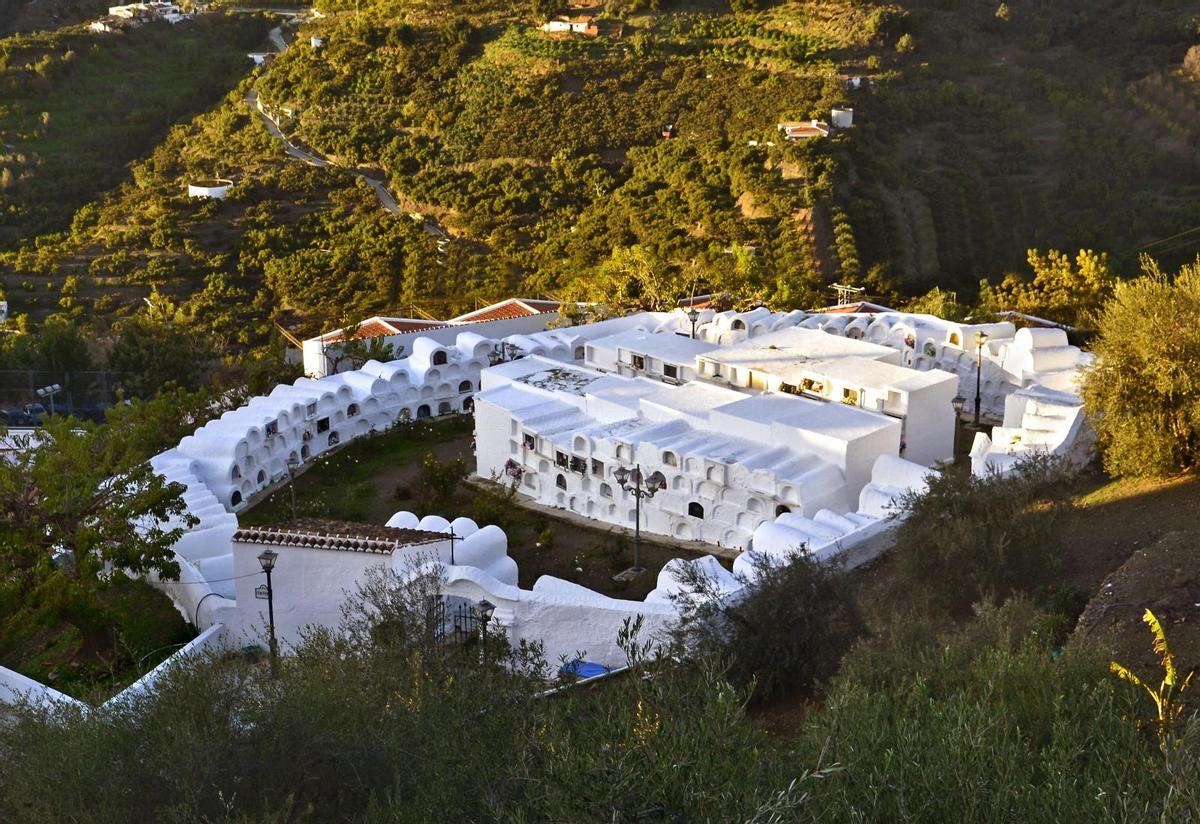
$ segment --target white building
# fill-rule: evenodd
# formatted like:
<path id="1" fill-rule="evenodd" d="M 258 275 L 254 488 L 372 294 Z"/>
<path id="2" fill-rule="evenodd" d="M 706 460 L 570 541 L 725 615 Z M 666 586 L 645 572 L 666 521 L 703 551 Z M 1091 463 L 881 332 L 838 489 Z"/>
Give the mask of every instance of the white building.
<path id="1" fill-rule="evenodd" d="M 546 22 L 539 27 L 541 31 L 549 33 L 570 33 L 588 36 L 597 36 L 598 30 L 594 18 L 589 16 L 571 17 L 559 15 Z"/>
<path id="2" fill-rule="evenodd" d="M 1078 382 L 1093 356 L 1068 343 L 1066 331 L 1058 328 L 1016 328 L 1012 322 L 968 324 L 944 320 L 935 316 L 888 312 L 865 314 L 812 314 L 800 323 L 805 327 L 884 344 L 901 352 L 904 364 L 919 370 L 941 369 L 959 376 L 959 395 L 966 399 L 965 412 L 972 415 L 978 386 L 981 420 L 1000 424 L 990 437 L 980 432 L 972 450 L 973 470 L 977 473 L 1010 467 L 1023 453 L 1034 450 L 1062 456 L 1078 467 L 1091 459 L 1094 436 L 1086 425 Z"/>
<path id="3" fill-rule="evenodd" d="M 901 353 L 889 347 L 801 327 L 791 327 L 759 336 L 737 345 L 717 349 L 699 357 L 699 374 L 703 379 L 754 391 L 797 394 L 872 410 L 901 420 L 901 457 L 926 466 L 953 459 L 955 435 L 954 399 L 959 388 L 957 376 L 937 369 L 922 371 L 900 366 Z"/>
<path id="4" fill-rule="evenodd" d="M 520 490 L 540 502 L 621 526 L 634 526 L 634 500 L 620 489 L 612 474 L 621 466 L 640 465 L 648 474 L 658 469 L 667 477 L 667 487 L 643 502 L 642 526 L 650 532 L 734 547 L 745 547 L 755 527 L 778 514 L 792 511 L 810 515 L 826 507 L 844 512 L 868 482 L 875 458 L 900 451 L 900 421 L 861 409 L 788 395 L 758 396 L 697 382 L 674 386 L 642 378 L 621 377 L 532 356 L 485 371 L 475 407 L 477 475 L 520 478 Z"/>
<path id="5" fill-rule="evenodd" d="M 612 372 L 625 376 L 642 376 L 671 383 L 683 383 L 696 378 L 696 358 L 716 348 L 714 344 L 691 338 L 685 334 L 667 332 L 657 333 L 633 329 L 590 341 L 586 344 L 584 361 L 587 366 L 601 371 Z"/>
<path id="6" fill-rule="evenodd" d="M 336 630 L 342 623 L 342 608 L 348 592 L 354 592 L 372 566 L 404 571 L 407 564 L 418 565 L 425 559 L 436 562 L 449 545 L 448 535 L 433 532 L 330 521 L 304 520 L 275 527 L 244 527 L 232 535 L 233 564 L 232 573 L 236 578 L 237 622 L 226 620 L 231 632 L 241 631 L 249 638 L 263 638 L 268 621 L 267 588 L 258 555 L 269 548 L 279 554 L 272 575 L 273 605 L 277 639 L 285 647 L 298 641 L 305 626 L 323 626 Z"/>
<path id="7" fill-rule="evenodd" d="M 412 353 L 415 340 L 426 337 L 440 344 L 452 344 L 462 332 L 469 332 L 495 340 L 512 335 L 524 335 L 542 331 L 558 321 L 560 304 L 556 301 L 524 299 L 510 299 L 446 320 L 376 316 L 359 322 L 350 334 L 350 338 L 391 347 L 396 359 Z M 342 347 L 346 337 L 345 330 L 336 330 L 302 341 L 304 373 L 311 377 L 320 377 L 354 368 L 349 362 L 341 359 Z"/>

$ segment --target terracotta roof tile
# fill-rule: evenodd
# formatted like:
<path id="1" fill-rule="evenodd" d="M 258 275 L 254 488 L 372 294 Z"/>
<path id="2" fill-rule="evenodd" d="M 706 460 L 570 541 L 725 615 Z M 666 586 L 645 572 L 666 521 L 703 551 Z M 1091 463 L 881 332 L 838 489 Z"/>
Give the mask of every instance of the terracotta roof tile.
<path id="1" fill-rule="evenodd" d="M 447 324 L 439 321 L 426 321 L 401 318 L 372 318 L 361 322 L 349 339 L 366 339 L 397 334 L 440 328 L 444 328 Z M 345 340 L 345 336 L 339 334 L 327 339 L 329 343 Z"/>
<path id="2" fill-rule="evenodd" d="M 548 312 L 557 311 L 560 305 L 557 301 L 535 300 L 523 300 L 514 298 L 455 317 L 454 322 L 477 322 L 490 320 L 518 318 Z"/>
<path id="3" fill-rule="evenodd" d="M 233 534 L 233 541 L 241 543 L 264 544 L 380 554 L 390 554 L 400 547 L 430 543 L 447 538 L 444 534 L 412 529 L 403 529 L 367 524 L 310 518 L 297 520 L 274 526 L 242 527 Z"/>

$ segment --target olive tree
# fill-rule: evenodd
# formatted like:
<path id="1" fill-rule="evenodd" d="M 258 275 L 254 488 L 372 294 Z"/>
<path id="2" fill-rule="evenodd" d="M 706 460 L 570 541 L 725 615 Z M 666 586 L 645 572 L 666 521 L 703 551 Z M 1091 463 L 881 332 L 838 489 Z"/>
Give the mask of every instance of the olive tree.
<path id="1" fill-rule="evenodd" d="M 1163 273 L 1152 260 L 1143 260 L 1144 276 L 1117 284 L 1113 296 L 1096 316 L 1098 333 L 1091 347 L 1098 360 L 1085 374 L 1082 390 L 1085 407 L 1103 453 L 1105 468 L 1114 475 L 1148 476 L 1169 474 L 1196 466 L 1200 456 L 1200 302 L 1200 260 L 1182 268 L 1174 278 Z"/>

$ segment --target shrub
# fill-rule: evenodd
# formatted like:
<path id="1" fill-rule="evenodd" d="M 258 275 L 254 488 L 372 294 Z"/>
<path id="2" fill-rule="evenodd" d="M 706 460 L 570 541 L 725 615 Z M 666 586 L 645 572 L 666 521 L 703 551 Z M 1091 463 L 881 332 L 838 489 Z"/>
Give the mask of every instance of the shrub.
<path id="1" fill-rule="evenodd" d="M 748 821 L 764 810 L 786 814 L 803 805 L 806 783 L 777 759 L 758 726 L 745 722 L 743 694 L 728 685 L 717 668 L 683 669 L 643 657 L 632 626 L 624 641 L 635 667 L 655 677 L 618 677 L 596 691 L 570 691 L 544 699 L 546 668 L 538 650 L 528 648 L 509 654 L 497 644 L 483 664 L 477 647 L 442 643 L 430 629 L 428 604 L 440 588 L 436 574 L 404 579 L 386 571 L 369 579 L 348 607 L 342 632 L 313 631 L 282 661 L 277 681 L 262 663 L 231 655 L 171 669 L 150 694 L 87 714 L 25 706 L 0 728 L 0 821 L 168 821 L 434 821 Z"/>
<path id="2" fill-rule="evenodd" d="M 993 470 L 984 476 L 948 472 L 931 479 L 925 492 L 907 494 L 901 503 L 905 518 L 897 530 L 894 553 L 901 568 L 918 590 L 958 612 L 987 595 L 997 595 L 1040 584 L 1060 561 L 1061 550 L 1052 531 L 1056 508 L 1052 496 L 1065 478 L 1060 461 L 1037 452 L 1003 474 Z"/>
<path id="3" fill-rule="evenodd" d="M 865 628 L 840 568 L 819 562 L 808 553 L 797 552 L 782 561 L 759 556 L 754 563 L 752 578 L 743 579 L 744 588 L 730 596 L 721 595 L 714 580 L 699 565 L 683 565 L 677 575 L 682 588 L 676 599 L 681 615 L 676 641 L 691 655 L 728 659 L 728 676 L 737 684 L 753 687 L 756 698 L 764 698 L 792 689 L 811 695 L 836 672 L 841 657 Z"/>
<path id="4" fill-rule="evenodd" d="M 1036 610 L 1023 598 L 999 607 L 982 607 L 975 620 L 958 630 L 927 626 L 866 641 L 849 654 L 827 697 L 826 706 L 810 715 L 797 747 L 799 761 L 845 765 L 816 784 L 805 818 L 822 821 L 1033 821 L 1194 820 L 1200 782 L 1195 756 L 1200 744 L 1200 726 L 1193 720 L 1182 757 L 1167 770 L 1154 742 L 1141 734 L 1124 717 L 1135 714 L 1134 694 L 1114 689 L 1101 654 L 1089 649 L 1068 650 L 1056 661 Z"/>
<path id="5" fill-rule="evenodd" d="M 422 461 L 419 478 L 417 494 L 417 502 L 423 512 L 430 513 L 448 510 L 452 504 L 453 497 L 461 480 L 467 476 L 468 470 L 465 462 L 460 458 L 448 461 L 440 461 L 430 452 L 425 455 Z"/>
<path id="6" fill-rule="evenodd" d="M 1091 347 L 1098 360 L 1085 375 L 1082 392 L 1090 423 L 1097 434 L 1106 470 L 1113 474 L 1138 476 L 1164 475 L 1196 466 L 1200 459 L 1200 375 L 1195 366 L 1200 355 L 1200 261 L 1184 267 L 1173 280 L 1160 271 L 1153 262 L 1144 261 L 1145 276 L 1117 284 L 1112 298 L 1105 304 L 1097 319 L 1098 334 Z"/>
<path id="7" fill-rule="evenodd" d="M 524 512 L 517 503 L 517 482 L 505 483 L 493 474 L 494 485 L 484 485 L 477 488 L 471 511 L 472 516 L 480 526 L 493 524 L 512 534 L 514 527 L 524 519 Z"/>

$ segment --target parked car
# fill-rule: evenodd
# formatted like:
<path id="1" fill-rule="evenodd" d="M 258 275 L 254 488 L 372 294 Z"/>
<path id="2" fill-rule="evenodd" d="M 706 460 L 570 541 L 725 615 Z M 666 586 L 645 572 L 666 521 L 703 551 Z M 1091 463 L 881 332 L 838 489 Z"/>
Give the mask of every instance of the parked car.
<path id="1" fill-rule="evenodd" d="M 11 427 L 27 427 L 33 425 L 33 421 L 22 408 L 9 408 L 7 409 L 0 409 L 0 424 Z"/>
<path id="2" fill-rule="evenodd" d="M 46 409 L 41 403 L 31 403 L 24 406 L 24 411 L 34 425 L 40 425 L 48 414 Z"/>
<path id="3" fill-rule="evenodd" d="M 96 404 L 89 404 L 75 410 L 75 414 L 80 418 L 100 423 L 106 422 L 106 411 L 114 406 L 110 403 L 106 402 L 101 402 Z"/>

